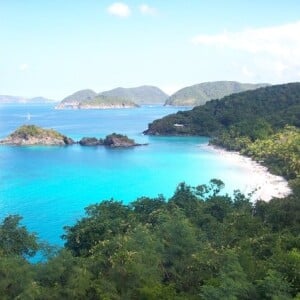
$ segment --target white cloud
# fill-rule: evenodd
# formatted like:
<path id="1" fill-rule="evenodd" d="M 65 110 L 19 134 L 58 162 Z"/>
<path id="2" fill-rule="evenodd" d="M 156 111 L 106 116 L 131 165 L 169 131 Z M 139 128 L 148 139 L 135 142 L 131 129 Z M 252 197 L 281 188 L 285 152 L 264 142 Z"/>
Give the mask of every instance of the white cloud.
<path id="1" fill-rule="evenodd" d="M 129 17 L 131 13 L 131 11 L 128 5 L 125 4 L 120 2 L 116 2 L 112 4 L 107 8 L 108 13 L 112 15 L 114 15 L 120 17 Z"/>
<path id="2" fill-rule="evenodd" d="M 155 15 L 156 13 L 156 9 L 146 4 L 143 4 L 139 6 L 139 9 L 142 14 L 147 15 Z"/>
<path id="3" fill-rule="evenodd" d="M 180 84 L 168 84 L 161 87 L 161 88 L 166 94 L 171 95 L 173 94 L 184 87 L 188 85 Z"/>
<path id="4" fill-rule="evenodd" d="M 248 54 L 247 58 L 248 62 L 243 61 L 239 62 L 244 66 L 240 69 L 242 74 L 247 78 L 255 77 L 259 69 L 264 71 L 269 74 L 273 74 L 272 76 L 278 80 L 284 79 L 288 77 L 291 78 L 291 74 L 296 74 L 300 69 L 300 21 L 294 23 L 286 24 L 280 26 L 266 27 L 254 29 L 247 29 L 237 32 L 230 32 L 224 31 L 223 33 L 211 35 L 203 34 L 198 35 L 192 38 L 192 43 L 196 45 L 208 46 L 238 51 L 245 54 Z M 259 61 L 259 64 L 255 63 L 251 66 L 251 71 L 244 65 L 255 60 Z"/>
<path id="5" fill-rule="evenodd" d="M 19 69 L 20 71 L 24 71 L 28 69 L 29 67 L 30 66 L 26 63 L 21 64 L 19 65 Z"/>
<path id="6" fill-rule="evenodd" d="M 247 78 L 251 79 L 255 77 L 255 75 L 251 70 L 250 72 L 249 68 L 245 65 L 243 66 L 241 71 L 243 75 Z"/>
<path id="7" fill-rule="evenodd" d="M 214 35 L 206 35 L 204 34 L 196 36 L 192 39 L 192 42 L 197 45 L 207 45 L 223 47 L 246 51 L 252 53 L 264 53 L 285 58 L 292 58 L 295 54 L 298 58 L 300 54 L 300 21 L 294 23 L 278 26 L 253 29 L 248 29 L 238 32 L 226 32 Z"/>

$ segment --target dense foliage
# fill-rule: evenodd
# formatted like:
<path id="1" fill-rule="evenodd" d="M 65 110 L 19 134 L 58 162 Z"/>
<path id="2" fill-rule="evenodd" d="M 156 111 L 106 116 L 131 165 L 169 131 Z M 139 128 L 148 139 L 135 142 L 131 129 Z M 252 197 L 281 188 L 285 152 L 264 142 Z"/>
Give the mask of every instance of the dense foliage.
<path id="1" fill-rule="evenodd" d="M 146 197 L 140 198 L 127 205 L 112 200 L 89 206 L 86 210 L 86 215 L 73 226 L 65 228 L 65 248 L 50 257 L 47 261 L 35 264 L 28 264 L 24 255 L 32 255 L 37 249 L 35 237 L 19 225 L 19 218 L 15 216 L 5 219 L 0 226 L 0 299 L 7 299 L 251 299 L 299 299 L 300 294 L 300 209 L 299 194 L 282 199 L 274 199 L 268 203 L 262 201 L 252 204 L 247 197 L 237 192 L 231 197 L 219 193 L 224 185 L 220 180 L 213 179 L 208 185 L 201 185 L 194 188 L 181 183 L 172 197 L 168 201 L 162 196 L 152 199 Z"/>
<path id="2" fill-rule="evenodd" d="M 237 150 L 244 154 L 252 157 L 258 161 L 268 166 L 273 172 L 283 176 L 288 179 L 293 179 L 300 178 L 300 129 L 292 126 L 287 126 L 273 134 L 268 134 L 264 135 L 265 130 L 262 126 L 260 134 L 264 137 L 258 138 L 252 143 L 250 136 L 245 136 L 235 135 L 230 132 L 225 132 L 217 138 L 212 141 L 214 144 L 219 145 L 231 150 Z"/>

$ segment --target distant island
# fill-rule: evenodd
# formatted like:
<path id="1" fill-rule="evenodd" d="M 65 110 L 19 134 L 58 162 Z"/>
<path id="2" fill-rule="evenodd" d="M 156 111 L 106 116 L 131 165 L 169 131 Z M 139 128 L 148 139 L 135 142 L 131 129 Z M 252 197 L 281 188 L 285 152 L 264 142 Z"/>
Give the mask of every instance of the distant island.
<path id="1" fill-rule="evenodd" d="M 168 96 L 167 94 L 157 87 L 145 85 L 143 86 L 132 88 L 123 88 L 121 87 L 100 93 L 100 95 L 122 98 L 128 99 L 135 103 L 139 105 L 153 105 L 164 104 Z"/>
<path id="2" fill-rule="evenodd" d="M 237 93 L 249 90 L 253 90 L 262 87 L 269 86 L 266 83 L 258 84 L 241 83 L 234 81 L 216 81 L 214 82 L 206 82 L 197 84 L 183 88 L 178 91 L 172 95 L 166 100 L 165 105 L 178 106 L 196 106 L 205 104 L 209 100 L 222 98 L 231 94 Z"/>
<path id="3" fill-rule="evenodd" d="M 159 88 L 151 86 L 140 86 L 142 87 L 130 88 L 118 88 L 111 90 L 102 92 L 98 94 L 92 90 L 88 89 L 78 91 L 71 95 L 63 99 L 60 104 L 55 107 L 57 109 L 101 109 L 124 108 L 131 108 L 138 107 L 143 104 L 163 104 L 168 96 L 162 91 Z"/>
<path id="4" fill-rule="evenodd" d="M 55 106 L 56 109 L 96 109 L 131 108 L 138 107 L 142 105 L 154 105 L 177 106 L 196 106 L 203 105 L 208 101 L 215 99 L 219 99 L 232 94 L 268 86 L 270 85 L 266 83 L 253 84 L 247 83 L 242 83 L 234 81 L 216 81 L 214 82 L 205 82 L 186 87 L 181 89 L 170 96 L 157 87 L 149 85 L 145 85 L 131 88 L 126 88 L 120 87 L 98 93 L 90 89 L 86 89 L 80 90 L 66 97 Z M 0 104 L 3 103 L 54 103 L 56 100 L 51 100 L 44 97 L 39 97 L 29 98 L 16 96 L 0 95 Z"/>
<path id="5" fill-rule="evenodd" d="M 37 103 L 35 104 L 50 103 L 54 103 L 55 101 L 56 100 L 49 99 L 41 96 L 30 98 L 23 97 L 19 96 L 1 95 L 0 96 L 0 104 L 32 104 Z"/>
<path id="6" fill-rule="evenodd" d="M 145 144 L 137 144 L 134 140 L 129 138 L 125 135 L 114 133 L 106 136 L 105 139 L 98 139 L 94 137 L 86 137 L 82 138 L 79 142 L 76 142 L 72 139 L 52 129 L 46 129 L 33 125 L 23 125 L 16 130 L 12 133 L 6 138 L 0 141 L 0 145 L 28 146 L 36 145 L 55 146 L 64 146 L 68 145 L 79 144 L 82 146 L 106 146 L 112 148 L 117 148 L 121 147 L 126 148 L 136 146 L 147 145 Z"/>

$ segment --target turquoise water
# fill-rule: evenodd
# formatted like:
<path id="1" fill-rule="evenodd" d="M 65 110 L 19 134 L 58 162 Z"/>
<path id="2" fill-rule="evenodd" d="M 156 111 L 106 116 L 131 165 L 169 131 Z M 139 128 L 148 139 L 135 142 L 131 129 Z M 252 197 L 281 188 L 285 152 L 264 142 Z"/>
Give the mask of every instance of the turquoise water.
<path id="1" fill-rule="evenodd" d="M 170 198 L 178 183 L 184 181 L 192 185 L 206 183 L 212 178 L 220 178 L 226 183 L 227 191 L 231 192 L 237 188 L 243 188 L 249 177 L 241 171 L 238 166 L 233 166 L 216 153 L 204 147 L 209 140 L 204 137 L 150 137 L 142 135 L 142 131 L 147 128 L 147 124 L 153 120 L 167 114 L 175 112 L 179 109 L 167 107 L 145 107 L 132 109 L 85 111 L 58 111 L 47 105 L 36 106 L 14 105 L 2 105 L 0 109 L 0 137 L 2 138 L 24 123 L 29 123 L 56 129 L 65 134 L 76 139 L 86 136 L 102 137 L 113 132 L 124 133 L 142 143 L 149 143 L 149 145 L 128 149 L 107 149 L 103 147 L 81 147 L 77 145 L 67 147 L 43 146 L 23 147 L 0 146 L 0 219 L 9 214 L 19 214 L 24 217 L 23 222 L 30 230 L 36 232 L 40 238 L 54 244 L 62 244 L 60 237 L 63 233 L 63 226 L 72 224 L 84 214 L 84 208 L 90 204 L 113 198 L 127 203 L 141 196 L 155 197 L 160 193 Z M 29 112 L 31 116 L 30 122 L 25 118 Z"/>

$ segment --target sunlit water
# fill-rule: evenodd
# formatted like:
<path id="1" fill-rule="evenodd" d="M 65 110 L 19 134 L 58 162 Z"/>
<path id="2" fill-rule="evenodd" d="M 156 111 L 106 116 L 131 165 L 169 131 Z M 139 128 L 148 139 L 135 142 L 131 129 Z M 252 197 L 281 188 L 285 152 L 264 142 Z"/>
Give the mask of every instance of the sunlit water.
<path id="1" fill-rule="evenodd" d="M 221 155 L 204 147 L 209 140 L 204 137 L 150 137 L 142 135 L 142 131 L 146 129 L 149 122 L 164 115 L 176 112 L 179 108 L 163 107 L 146 107 L 130 109 L 106 110 L 55 110 L 49 105 L 32 106 L 18 105 L 1 105 L 0 110 L 0 138 L 4 137 L 21 125 L 28 123 L 55 129 L 66 135 L 76 139 L 86 136 L 104 137 L 112 132 L 123 133 L 141 143 L 149 143 L 149 145 L 128 149 L 109 149 L 102 147 L 82 147 L 78 145 L 65 147 L 47 146 L 22 147 L 0 146 L 0 218 L 2 219 L 9 214 L 19 214 L 24 217 L 23 222 L 29 230 L 37 233 L 40 238 L 54 244 L 62 244 L 60 237 L 63 233 L 63 226 L 72 224 L 84 214 L 84 208 L 90 204 L 113 198 L 127 203 L 141 196 L 157 197 L 158 193 L 170 198 L 179 182 L 184 181 L 191 185 L 206 183 L 212 178 L 219 178 L 225 182 L 227 192 L 231 193 L 235 189 L 244 189 L 249 180 L 248 174 L 237 165 L 233 165 L 227 160 L 223 160 Z"/>

